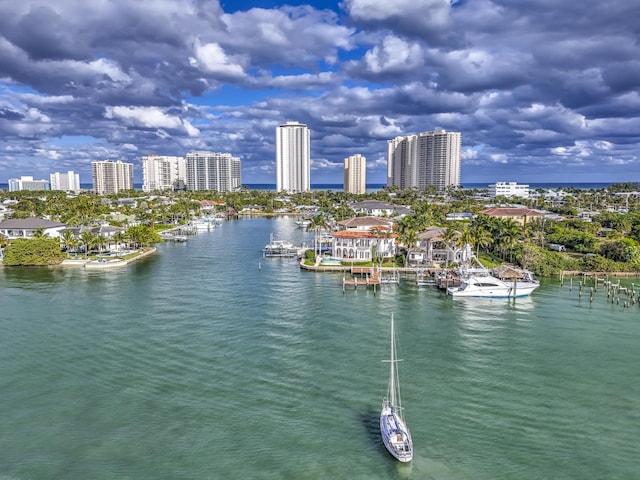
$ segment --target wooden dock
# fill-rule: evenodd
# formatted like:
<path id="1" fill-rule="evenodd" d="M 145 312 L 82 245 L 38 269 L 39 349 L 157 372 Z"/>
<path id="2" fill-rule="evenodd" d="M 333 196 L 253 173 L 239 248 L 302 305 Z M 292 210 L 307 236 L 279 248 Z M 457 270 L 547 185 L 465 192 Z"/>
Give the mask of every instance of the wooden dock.
<path id="1" fill-rule="evenodd" d="M 370 286 L 376 287 L 382 284 L 399 284 L 400 278 L 399 272 L 395 269 L 390 270 L 377 267 L 352 267 L 351 270 L 352 278 L 348 279 L 343 276 L 343 292 L 348 287 L 352 287 L 356 289 L 361 286 L 366 288 Z"/>
<path id="2" fill-rule="evenodd" d="M 360 286 L 366 287 L 378 285 L 380 284 L 380 279 L 378 273 L 378 269 L 371 267 L 352 267 L 351 269 L 352 279 L 343 278 L 343 292 L 348 287 L 358 288 Z"/>

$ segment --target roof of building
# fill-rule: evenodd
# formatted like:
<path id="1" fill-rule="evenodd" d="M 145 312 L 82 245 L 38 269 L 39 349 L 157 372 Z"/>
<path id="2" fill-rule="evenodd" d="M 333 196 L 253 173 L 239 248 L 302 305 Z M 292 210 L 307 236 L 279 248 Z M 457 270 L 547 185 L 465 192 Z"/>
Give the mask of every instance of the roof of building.
<path id="1" fill-rule="evenodd" d="M 417 235 L 418 239 L 422 241 L 427 240 L 442 240 L 444 237 L 447 228 L 435 226 L 429 226 L 425 231 L 421 232 Z"/>
<path id="2" fill-rule="evenodd" d="M 362 201 L 349 203 L 349 206 L 354 210 L 360 211 L 365 210 L 369 211 L 378 210 L 387 210 L 392 212 L 398 215 L 405 215 L 413 213 L 413 210 L 411 208 L 401 205 L 396 205 L 386 202 L 374 199 L 370 199 Z"/>
<path id="3" fill-rule="evenodd" d="M 20 219 L 8 219 L 0 222 L 0 229 L 20 229 L 35 230 L 41 228 L 46 229 L 60 227 L 64 227 L 65 223 L 55 222 L 41 218 L 31 217 L 30 218 Z"/>
<path id="4" fill-rule="evenodd" d="M 518 207 L 493 207 L 482 211 L 479 213 L 486 215 L 499 217 L 520 216 L 543 216 L 544 214 L 539 211 L 526 208 Z"/>
<path id="5" fill-rule="evenodd" d="M 383 201 L 373 199 L 366 200 L 357 202 L 350 203 L 350 207 L 354 209 L 366 209 L 370 210 L 377 209 L 383 209 L 392 210 L 395 206 L 391 204 Z"/>
<path id="6" fill-rule="evenodd" d="M 345 220 L 337 222 L 340 225 L 346 228 L 369 227 L 390 227 L 394 224 L 393 220 L 385 218 L 372 216 L 365 216 L 361 217 L 355 217 Z"/>
<path id="7" fill-rule="evenodd" d="M 101 225 L 99 226 L 86 226 L 72 227 L 65 229 L 71 231 L 75 235 L 80 235 L 85 232 L 89 232 L 93 234 L 112 234 L 116 232 L 123 232 L 126 230 L 122 227 L 120 227 L 109 225 Z"/>
<path id="8" fill-rule="evenodd" d="M 330 236 L 337 238 L 382 238 L 386 237 L 386 232 L 382 233 L 376 233 L 371 231 L 361 230 L 343 230 L 341 231 L 333 232 Z M 390 238 L 395 238 L 396 234 L 391 233 Z"/>
<path id="9" fill-rule="evenodd" d="M 497 277 L 501 279 L 509 279 L 518 278 L 522 276 L 522 270 L 514 266 L 510 265 L 498 265 L 492 269 L 492 273 Z"/>

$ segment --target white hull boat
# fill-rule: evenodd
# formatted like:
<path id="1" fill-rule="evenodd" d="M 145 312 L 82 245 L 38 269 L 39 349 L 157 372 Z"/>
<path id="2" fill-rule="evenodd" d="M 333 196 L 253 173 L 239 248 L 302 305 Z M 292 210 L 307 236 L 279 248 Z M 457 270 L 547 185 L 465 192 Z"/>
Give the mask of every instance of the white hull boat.
<path id="1" fill-rule="evenodd" d="M 270 239 L 270 243 L 266 245 L 263 249 L 263 257 L 287 257 L 291 258 L 299 256 L 303 254 L 305 248 L 296 246 L 289 242 L 281 240 L 274 239 L 272 234 Z"/>
<path id="2" fill-rule="evenodd" d="M 521 273 L 522 277 L 514 280 L 503 280 L 492 275 L 488 268 L 482 265 L 474 254 L 471 248 L 467 243 L 464 248 L 466 258 L 471 262 L 459 268 L 458 274 L 460 281 L 459 285 L 451 286 L 446 289 L 448 294 L 454 297 L 510 298 L 526 296 L 530 295 L 535 289 L 539 287 L 539 282 L 533 278 L 533 274 L 526 270 Z"/>
<path id="3" fill-rule="evenodd" d="M 461 272 L 461 285 L 447 288 L 447 293 L 452 296 L 459 297 L 509 298 L 528 296 L 539 286 L 539 282 L 535 280 L 529 275 L 522 279 L 513 282 L 503 281 L 491 275 L 487 270 L 481 269 L 469 269 Z"/>

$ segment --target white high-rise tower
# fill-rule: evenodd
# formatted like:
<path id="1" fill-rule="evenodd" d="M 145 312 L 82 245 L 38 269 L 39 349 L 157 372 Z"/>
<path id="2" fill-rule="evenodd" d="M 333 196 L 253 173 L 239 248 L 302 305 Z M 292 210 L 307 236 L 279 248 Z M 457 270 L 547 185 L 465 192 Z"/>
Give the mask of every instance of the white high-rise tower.
<path id="1" fill-rule="evenodd" d="M 397 186 L 404 189 L 414 187 L 424 191 L 430 185 L 441 191 L 450 186 L 457 186 L 460 182 L 460 162 L 461 136 L 460 132 L 441 131 L 424 132 L 417 135 L 403 136 L 388 141 L 388 151 L 387 186 Z"/>
<path id="2" fill-rule="evenodd" d="M 105 195 L 117 193 L 126 190 L 133 190 L 133 163 L 125 163 L 120 160 L 114 162 L 110 160 L 98 161 L 91 162 L 92 169 L 93 191 L 99 195 Z"/>
<path id="3" fill-rule="evenodd" d="M 295 122 L 288 122 L 276 128 L 276 188 L 278 192 L 282 191 L 291 192 L 302 192 L 310 190 L 310 132 L 306 125 Z"/>
<path id="4" fill-rule="evenodd" d="M 51 190 L 56 190 L 78 192 L 81 190 L 80 185 L 79 174 L 73 172 L 73 171 L 69 171 L 65 173 L 57 172 L 50 174 L 50 186 Z"/>
<path id="5" fill-rule="evenodd" d="M 186 181 L 186 162 L 184 157 L 172 156 L 150 155 L 142 156 L 143 178 L 142 190 L 146 192 L 151 192 L 155 190 L 178 190 L 184 188 Z"/>
<path id="6" fill-rule="evenodd" d="M 201 190 L 211 190 L 221 192 L 232 192 L 238 190 L 241 186 L 241 161 L 239 157 L 235 157 L 228 153 L 201 151 L 187 153 L 186 158 L 186 184 L 188 190 L 196 191 Z"/>
<path id="7" fill-rule="evenodd" d="M 344 189 L 345 193 L 362 194 L 366 193 L 366 158 L 360 154 L 355 154 L 344 159 Z"/>

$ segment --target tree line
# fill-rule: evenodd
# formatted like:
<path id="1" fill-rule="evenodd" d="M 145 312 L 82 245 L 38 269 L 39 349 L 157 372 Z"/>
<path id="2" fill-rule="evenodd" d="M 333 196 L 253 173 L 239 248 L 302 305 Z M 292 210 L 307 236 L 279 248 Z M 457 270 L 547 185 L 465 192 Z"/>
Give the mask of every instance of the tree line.
<path id="1" fill-rule="evenodd" d="M 124 233 L 114 235 L 110 242 L 143 245 L 161 241 L 158 232 L 166 228 L 184 223 L 201 213 L 200 199 L 219 202 L 218 212 L 238 212 L 247 207 L 257 207 L 266 214 L 281 211 L 296 211 L 296 206 L 313 205 L 323 216 L 315 216 L 309 228 L 316 236 L 336 222 L 357 215 L 349 206 L 353 201 L 375 199 L 411 208 L 412 213 L 396 221 L 394 231 L 402 256 L 416 245 L 418 234 L 431 226 L 445 227 L 444 245 L 453 250 L 469 243 L 478 256 L 518 264 L 540 275 L 550 275 L 565 270 L 600 271 L 640 271 L 640 201 L 634 193 L 637 184 L 625 183 L 598 190 L 564 189 L 561 198 L 545 195 L 542 190 L 532 199 L 483 198 L 487 191 L 475 189 L 450 188 L 445 191 L 389 188 L 361 195 L 332 191 L 316 191 L 288 194 L 267 190 L 243 190 L 235 192 L 155 192 L 151 194 L 139 191 L 123 192 L 117 195 L 99 196 L 89 192 L 70 197 L 63 192 L 0 192 L 0 200 L 10 198 L 18 202 L 11 206 L 14 218 L 43 217 L 72 226 L 93 225 L 104 222 L 125 228 Z M 504 205 L 515 202 L 530 208 L 542 209 L 558 214 L 557 218 L 543 218 L 521 225 L 513 221 L 480 214 L 488 203 Z M 76 239 L 66 230 L 60 242 L 61 254 L 68 255 L 79 249 L 89 252 L 99 251 L 104 248 L 106 239 L 86 232 Z M 467 212 L 476 215 L 471 221 L 446 221 L 447 213 Z M 550 251 L 547 246 L 552 243 L 566 245 L 567 253 Z M 591 222 L 576 216 L 581 211 L 590 212 Z"/>

